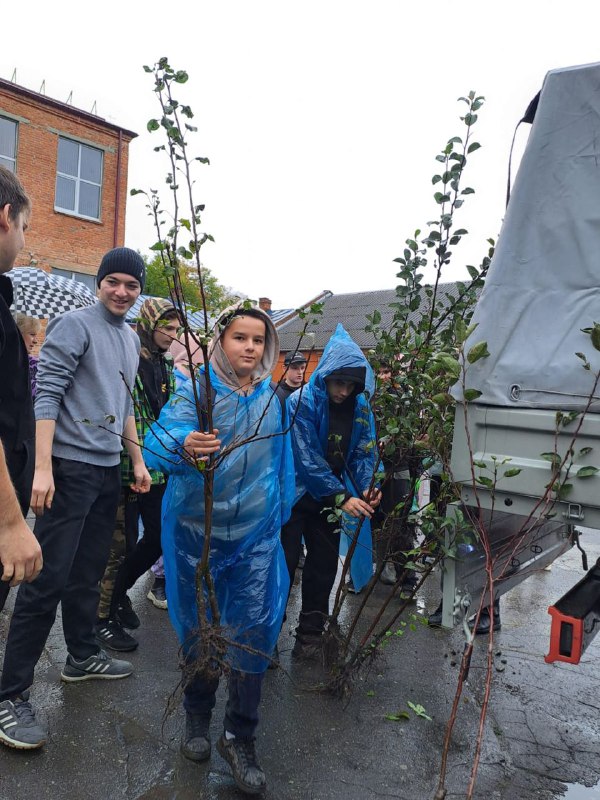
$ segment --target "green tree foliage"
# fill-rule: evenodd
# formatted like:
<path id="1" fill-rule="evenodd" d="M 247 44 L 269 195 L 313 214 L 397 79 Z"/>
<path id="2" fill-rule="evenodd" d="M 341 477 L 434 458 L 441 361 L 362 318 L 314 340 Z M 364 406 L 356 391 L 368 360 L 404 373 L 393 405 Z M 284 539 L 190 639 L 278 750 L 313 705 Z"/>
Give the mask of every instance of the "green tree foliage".
<path id="1" fill-rule="evenodd" d="M 446 516 L 446 503 L 460 499 L 459 489 L 452 481 L 449 464 L 454 424 L 455 404 L 449 388 L 462 379 L 470 364 L 489 355 L 486 342 L 480 342 L 465 353 L 464 344 L 473 329 L 470 324 L 478 292 L 482 288 L 494 249 L 494 241 L 489 239 L 487 252 L 478 267 L 468 265 L 469 280 L 448 284 L 443 279 L 455 249 L 469 232 L 456 224 L 455 214 L 475 189 L 463 185 L 466 163 L 481 146 L 472 140 L 472 130 L 485 99 L 472 92 L 459 100 L 467 106 L 460 135 L 450 138 L 435 158 L 438 165 L 432 180 L 437 216 L 406 240 L 402 255 L 394 259 L 399 271 L 392 319 L 383 324 L 383 315 L 376 309 L 368 318 L 366 329 L 376 340 L 369 358 L 378 378 L 372 405 L 376 420 L 383 482 L 396 472 L 410 473 L 410 486 L 407 496 L 389 513 L 374 535 L 385 538 L 391 524 L 405 528 L 416 523 L 412 508 L 417 492 L 417 482 L 424 471 L 434 465 L 441 475 L 438 500 L 420 511 L 418 524 L 425 540 L 418 548 L 405 554 L 409 573 L 422 554 L 454 555 L 453 548 L 463 537 L 473 535 L 458 513 Z M 356 669 L 376 653 L 390 630 L 394 628 L 403 606 L 385 606 L 375 622 L 365 628 L 357 622 L 365 606 L 365 600 L 343 636 L 337 618 L 344 601 L 344 591 L 338 590 L 329 628 L 336 640 L 332 652 L 341 655 L 334 666 L 331 689 L 344 695 L 355 678 Z M 378 575 L 374 577 L 364 592 L 366 597 L 374 590 Z M 427 267 L 434 281 L 425 284 L 424 272 Z M 426 578 L 426 570 L 415 572 L 420 581 Z M 450 550 L 445 545 L 445 531 L 450 533 Z M 475 392 L 467 401 L 477 398 Z"/>
<path id="2" fill-rule="evenodd" d="M 220 283 L 207 267 L 202 266 L 202 275 L 209 317 L 215 316 L 221 310 L 242 297 Z M 170 297 L 169 283 L 161 254 L 157 253 L 150 259 L 144 257 L 147 272 L 146 279 L 145 294 L 166 298 Z M 202 301 L 195 264 L 180 260 L 179 264 L 180 268 L 181 287 L 187 305 L 194 309 L 202 309 Z"/>
<path id="3" fill-rule="evenodd" d="M 466 355 L 462 348 L 472 330 L 470 323 L 478 292 L 482 287 L 494 250 L 494 239 L 488 239 L 489 248 L 479 267 L 467 266 L 469 281 L 457 281 L 448 292 L 443 276 L 456 248 L 469 231 L 456 225 L 455 214 L 475 189 L 464 185 L 464 175 L 468 160 L 481 146 L 472 139 L 472 132 L 485 99 L 472 92 L 460 99 L 468 108 L 460 118 L 464 126 L 461 136 L 452 136 L 435 159 L 441 166 L 431 181 L 436 188 L 433 198 L 439 212 L 437 217 L 428 223 L 425 234 L 418 229 L 406 242 L 403 254 L 394 260 L 399 266 L 393 321 L 383 330 L 377 315 L 372 316 L 368 329 L 374 334 L 377 343 L 372 355 L 372 363 L 378 373 L 387 372 L 386 380 L 379 380 L 374 406 L 384 444 L 384 458 L 393 463 L 406 463 L 414 483 L 425 465 L 434 461 L 443 466 L 445 499 L 455 499 L 456 493 L 448 474 L 448 466 L 454 422 L 454 401 L 449 392 L 450 387 L 461 379 L 469 365 L 489 355 L 485 341 L 473 346 Z M 446 524 L 433 513 L 431 533 L 443 531 Z M 423 278 L 425 267 L 433 268 L 434 282 L 426 285 Z"/>

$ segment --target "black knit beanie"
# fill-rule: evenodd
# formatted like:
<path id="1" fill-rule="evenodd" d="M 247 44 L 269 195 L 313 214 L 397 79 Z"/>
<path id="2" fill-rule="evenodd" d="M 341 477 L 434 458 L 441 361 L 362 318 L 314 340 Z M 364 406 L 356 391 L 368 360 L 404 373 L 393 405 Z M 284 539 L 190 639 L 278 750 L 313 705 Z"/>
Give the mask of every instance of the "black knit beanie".
<path id="1" fill-rule="evenodd" d="M 140 254 L 130 248 L 120 247 L 108 251 L 103 257 L 97 273 L 96 280 L 98 287 L 103 278 L 112 273 L 122 273 L 130 275 L 139 281 L 143 293 L 145 281 L 145 264 Z"/>

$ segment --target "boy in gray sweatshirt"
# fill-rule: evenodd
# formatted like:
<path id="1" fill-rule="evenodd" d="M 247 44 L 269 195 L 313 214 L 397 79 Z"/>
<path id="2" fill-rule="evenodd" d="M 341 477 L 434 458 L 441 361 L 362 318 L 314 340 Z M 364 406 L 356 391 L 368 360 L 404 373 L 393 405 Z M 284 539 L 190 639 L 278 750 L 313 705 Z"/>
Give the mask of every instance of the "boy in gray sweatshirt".
<path id="1" fill-rule="evenodd" d="M 147 492 L 151 482 L 139 448 L 129 387 L 133 386 L 138 365 L 139 339 L 125 323 L 125 316 L 143 289 L 145 265 L 138 253 L 127 248 L 114 248 L 103 257 L 97 277 L 99 303 L 67 314 L 50 322 L 40 356 L 36 402 L 36 460 L 31 505 L 37 516 L 35 532 L 43 550 L 44 568 L 37 581 L 19 589 L 9 631 L 0 686 L 0 741 L 10 747 L 27 750 L 43 746 L 47 733 L 37 721 L 28 697 L 35 667 L 48 638 L 60 601 L 68 656 L 60 677 L 69 683 L 95 678 L 115 679 L 131 675 L 132 664 L 111 658 L 100 648 L 93 632 L 99 593 L 98 587 L 108 556 L 120 490 L 120 457 L 123 441 L 133 461 L 134 491 Z"/>

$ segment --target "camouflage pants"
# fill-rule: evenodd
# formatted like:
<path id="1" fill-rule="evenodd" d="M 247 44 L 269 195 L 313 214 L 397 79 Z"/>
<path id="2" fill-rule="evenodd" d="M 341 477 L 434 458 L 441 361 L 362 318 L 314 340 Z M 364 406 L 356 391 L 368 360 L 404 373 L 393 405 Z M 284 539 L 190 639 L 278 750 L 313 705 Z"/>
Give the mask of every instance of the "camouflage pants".
<path id="1" fill-rule="evenodd" d="M 111 601 L 117 573 L 125 555 L 133 549 L 137 540 L 138 515 L 137 500 L 137 495 L 127 487 L 122 487 L 108 562 L 100 586 L 100 597 L 97 617 L 104 620 L 109 616 Z"/>

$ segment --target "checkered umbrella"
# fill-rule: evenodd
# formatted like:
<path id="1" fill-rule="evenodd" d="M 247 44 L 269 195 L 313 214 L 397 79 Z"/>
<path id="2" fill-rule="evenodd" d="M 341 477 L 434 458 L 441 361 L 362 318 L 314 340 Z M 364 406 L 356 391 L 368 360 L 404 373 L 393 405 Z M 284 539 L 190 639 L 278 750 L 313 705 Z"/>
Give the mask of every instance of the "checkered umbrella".
<path id="1" fill-rule="evenodd" d="M 84 284 L 76 280 L 54 275 L 38 268 L 29 267 L 15 268 L 6 274 L 13 282 L 14 299 L 11 307 L 14 312 L 20 312 L 32 317 L 51 319 L 68 311 L 95 304 L 97 298 Z"/>

